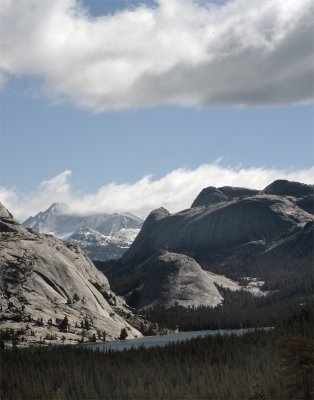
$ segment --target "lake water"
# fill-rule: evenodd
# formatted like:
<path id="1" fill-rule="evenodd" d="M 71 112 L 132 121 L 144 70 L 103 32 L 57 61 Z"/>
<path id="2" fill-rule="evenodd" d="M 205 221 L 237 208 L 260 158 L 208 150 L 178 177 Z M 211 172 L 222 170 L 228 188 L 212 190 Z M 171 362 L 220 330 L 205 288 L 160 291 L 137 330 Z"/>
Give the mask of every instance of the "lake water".
<path id="1" fill-rule="evenodd" d="M 180 342 L 196 338 L 208 336 L 229 335 L 242 335 L 245 333 L 256 330 L 253 328 L 251 329 L 239 329 L 217 330 L 208 330 L 198 331 L 184 332 L 180 333 L 161 336 L 156 336 L 132 339 L 124 341 L 116 341 L 97 343 L 92 343 L 84 345 L 84 347 L 94 349 L 98 349 L 104 351 L 112 350 L 119 351 L 126 349 L 137 348 L 141 346 L 148 347 L 160 346 L 164 346 L 170 343 Z"/>

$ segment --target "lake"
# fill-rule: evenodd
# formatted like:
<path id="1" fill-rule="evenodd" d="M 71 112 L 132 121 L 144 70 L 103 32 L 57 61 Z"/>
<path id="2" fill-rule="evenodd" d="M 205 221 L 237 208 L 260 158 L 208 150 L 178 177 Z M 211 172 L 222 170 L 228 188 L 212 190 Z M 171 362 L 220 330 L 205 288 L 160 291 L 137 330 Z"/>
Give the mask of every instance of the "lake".
<path id="1" fill-rule="evenodd" d="M 249 329 L 208 330 L 184 332 L 173 334 L 161 336 L 155 336 L 132 339 L 124 341 L 111 341 L 99 343 L 91 343 L 84 345 L 84 347 L 106 351 L 110 350 L 121 351 L 125 349 L 137 348 L 141 346 L 148 348 L 151 347 L 158 346 L 162 347 L 170 343 L 174 343 L 179 342 L 190 340 L 196 338 L 208 336 L 229 335 L 242 335 L 248 332 L 255 331 L 254 327 Z M 268 328 L 261 328 L 264 329 L 270 329 Z"/>

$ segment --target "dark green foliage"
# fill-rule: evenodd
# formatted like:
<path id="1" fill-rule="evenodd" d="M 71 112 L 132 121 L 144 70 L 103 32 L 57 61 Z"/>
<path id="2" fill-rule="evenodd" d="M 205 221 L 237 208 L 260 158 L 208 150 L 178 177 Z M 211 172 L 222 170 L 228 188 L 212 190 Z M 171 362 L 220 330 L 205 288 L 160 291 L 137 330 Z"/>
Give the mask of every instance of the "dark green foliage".
<path id="1" fill-rule="evenodd" d="M 126 328 L 122 328 L 121 331 L 119 339 L 121 340 L 125 340 L 127 338 L 128 334 L 126 330 Z"/>
<path id="2" fill-rule="evenodd" d="M 84 318 L 84 320 L 82 324 L 81 325 L 84 329 L 89 330 L 91 327 L 91 323 L 88 318 Z"/>
<path id="3" fill-rule="evenodd" d="M 65 316 L 63 320 L 58 324 L 59 330 L 62 332 L 67 332 L 69 327 L 69 324 L 67 316 Z"/>
<path id="4" fill-rule="evenodd" d="M 214 308 L 201 306 L 197 308 L 192 307 L 188 308 L 177 306 L 166 309 L 163 307 L 156 307 L 142 312 L 147 319 L 158 324 L 162 328 L 176 329 L 177 328 L 181 331 L 186 331 L 218 329 L 232 329 L 258 327 L 274 326 L 285 319 L 287 315 L 291 315 L 293 311 L 298 309 L 300 303 L 304 299 L 297 297 L 293 297 L 288 300 L 280 298 L 279 293 L 272 296 L 256 297 L 246 291 L 235 292 L 225 289 L 219 289 L 223 292 L 224 300 L 224 306 Z"/>
<path id="5" fill-rule="evenodd" d="M 261 330 L 239 337 L 235 336 L 225 337 L 206 337 L 169 345 L 163 348 L 135 349 L 119 352 L 104 353 L 77 346 L 61 346 L 55 347 L 6 350 L 0 352 L 1 378 L 0 398 L 4 400 L 31 399 L 97 399 L 101 400 L 128 399 L 173 399 L 177 400 L 192 399 L 232 400 L 263 399 L 265 394 L 269 400 L 286 400 L 284 389 L 290 374 L 280 369 L 280 354 L 276 343 L 282 335 L 302 335 L 306 332 L 310 332 L 313 322 L 312 307 L 307 307 L 301 312 L 295 313 L 292 318 L 288 318 L 277 328 L 268 332 Z"/>
<path id="6" fill-rule="evenodd" d="M 106 275 L 108 271 L 112 271 L 117 268 L 120 267 L 121 263 L 121 259 L 112 259 L 105 261 L 93 260 L 93 262 L 97 268 L 101 271 Z"/>

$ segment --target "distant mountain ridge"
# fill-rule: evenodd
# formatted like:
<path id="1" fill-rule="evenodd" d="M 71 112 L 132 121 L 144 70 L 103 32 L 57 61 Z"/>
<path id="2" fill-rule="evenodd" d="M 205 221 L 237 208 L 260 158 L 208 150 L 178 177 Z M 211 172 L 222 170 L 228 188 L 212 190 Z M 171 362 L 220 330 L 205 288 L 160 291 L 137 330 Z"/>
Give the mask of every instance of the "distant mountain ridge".
<path id="1" fill-rule="evenodd" d="M 30 228 L 40 233 L 48 233 L 78 245 L 93 259 L 102 260 L 113 259 L 121 257 L 128 248 L 135 238 L 141 227 L 143 222 L 140 218 L 130 213 L 116 213 L 112 214 L 96 213 L 92 213 L 84 216 L 71 214 L 65 204 L 59 203 L 53 203 L 47 210 L 25 220 L 22 224 L 23 227 Z"/>
<path id="2" fill-rule="evenodd" d="M 91 213 L 88 215 L 77 215 L 69 212 L 65 204 L 59 203 L 53 203 L 47 210 L 29 218 L 22 223 L 22 226 L 26 228 L 31 228 L 41 233 L 49 233 L 61 238 L 66 238 L 75 232 L 83 228 L 89 227 L 107 236 L 111 236 L 123 228 L 139 229 L 142 225 L 143 221 L 136 216 L 130 213 L 116 213 L 112 214 L 98 213 Z"/>

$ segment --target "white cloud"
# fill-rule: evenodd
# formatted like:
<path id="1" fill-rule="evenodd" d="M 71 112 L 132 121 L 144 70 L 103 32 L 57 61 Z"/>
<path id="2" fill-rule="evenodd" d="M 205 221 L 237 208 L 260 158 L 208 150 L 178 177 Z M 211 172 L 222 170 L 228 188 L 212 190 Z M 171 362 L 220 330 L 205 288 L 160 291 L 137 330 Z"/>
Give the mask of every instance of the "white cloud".
<path id="1" fill-rule="evenodd" d="M 69 182 L 70 171 L 65 171 L 50 180 L 43 181 L 35 191 L 28 193 L 18 193 L 12 189 L 0 187 L 0 200 L 15 216 L 21 220 L 46 209 L 54 202 L 63 202 L 67 204 L 71 212 L 80 214 L 101 212 L 108 213 L 129 211 L 139 216 L 144 217 L 153 209 L 163 206 L 173 212 L 188 208 L 202 188 L 209 186 L 222 186 L 226 185 L 239 186 L 261 189 L 277 179 L 285 179 L 312 184 L 314 173 L 314 166 L 308 169 L 290 170 L 271 168 L 244 168 L 226 167 L 215 161 L 215 163 L 202 165 L 193 170 L 187 169 L 177 169 L 158 179 L 154 179 L 150 176 L 146 176 L 134 183 L 126 183 L 122 184 L 112 183 L 102 186 L 94 193 L 80 195 L 75 192 Z"/>
<path id="2" fill-rule="evenodd" d="M 313 101 L 313 0 L 231 0 L 219 5 L 207 1 L 187 0 L 157 0 L 155 7 L 143 6 L 123 10 L 112 15 L 92 18 L 83 7 L 82 2 L 74 0 L 2 0 L 0 14 L 1 56 L 0 77 L 31 75 L 42 78 L 44 93 L 51 98 L 67 100 L 82 108 L 97 112 L 112 109 L 132 108 L 162 104 L 176 104 L 195 107 L 210 105 L 254 106 L 303 103 Z"/>

